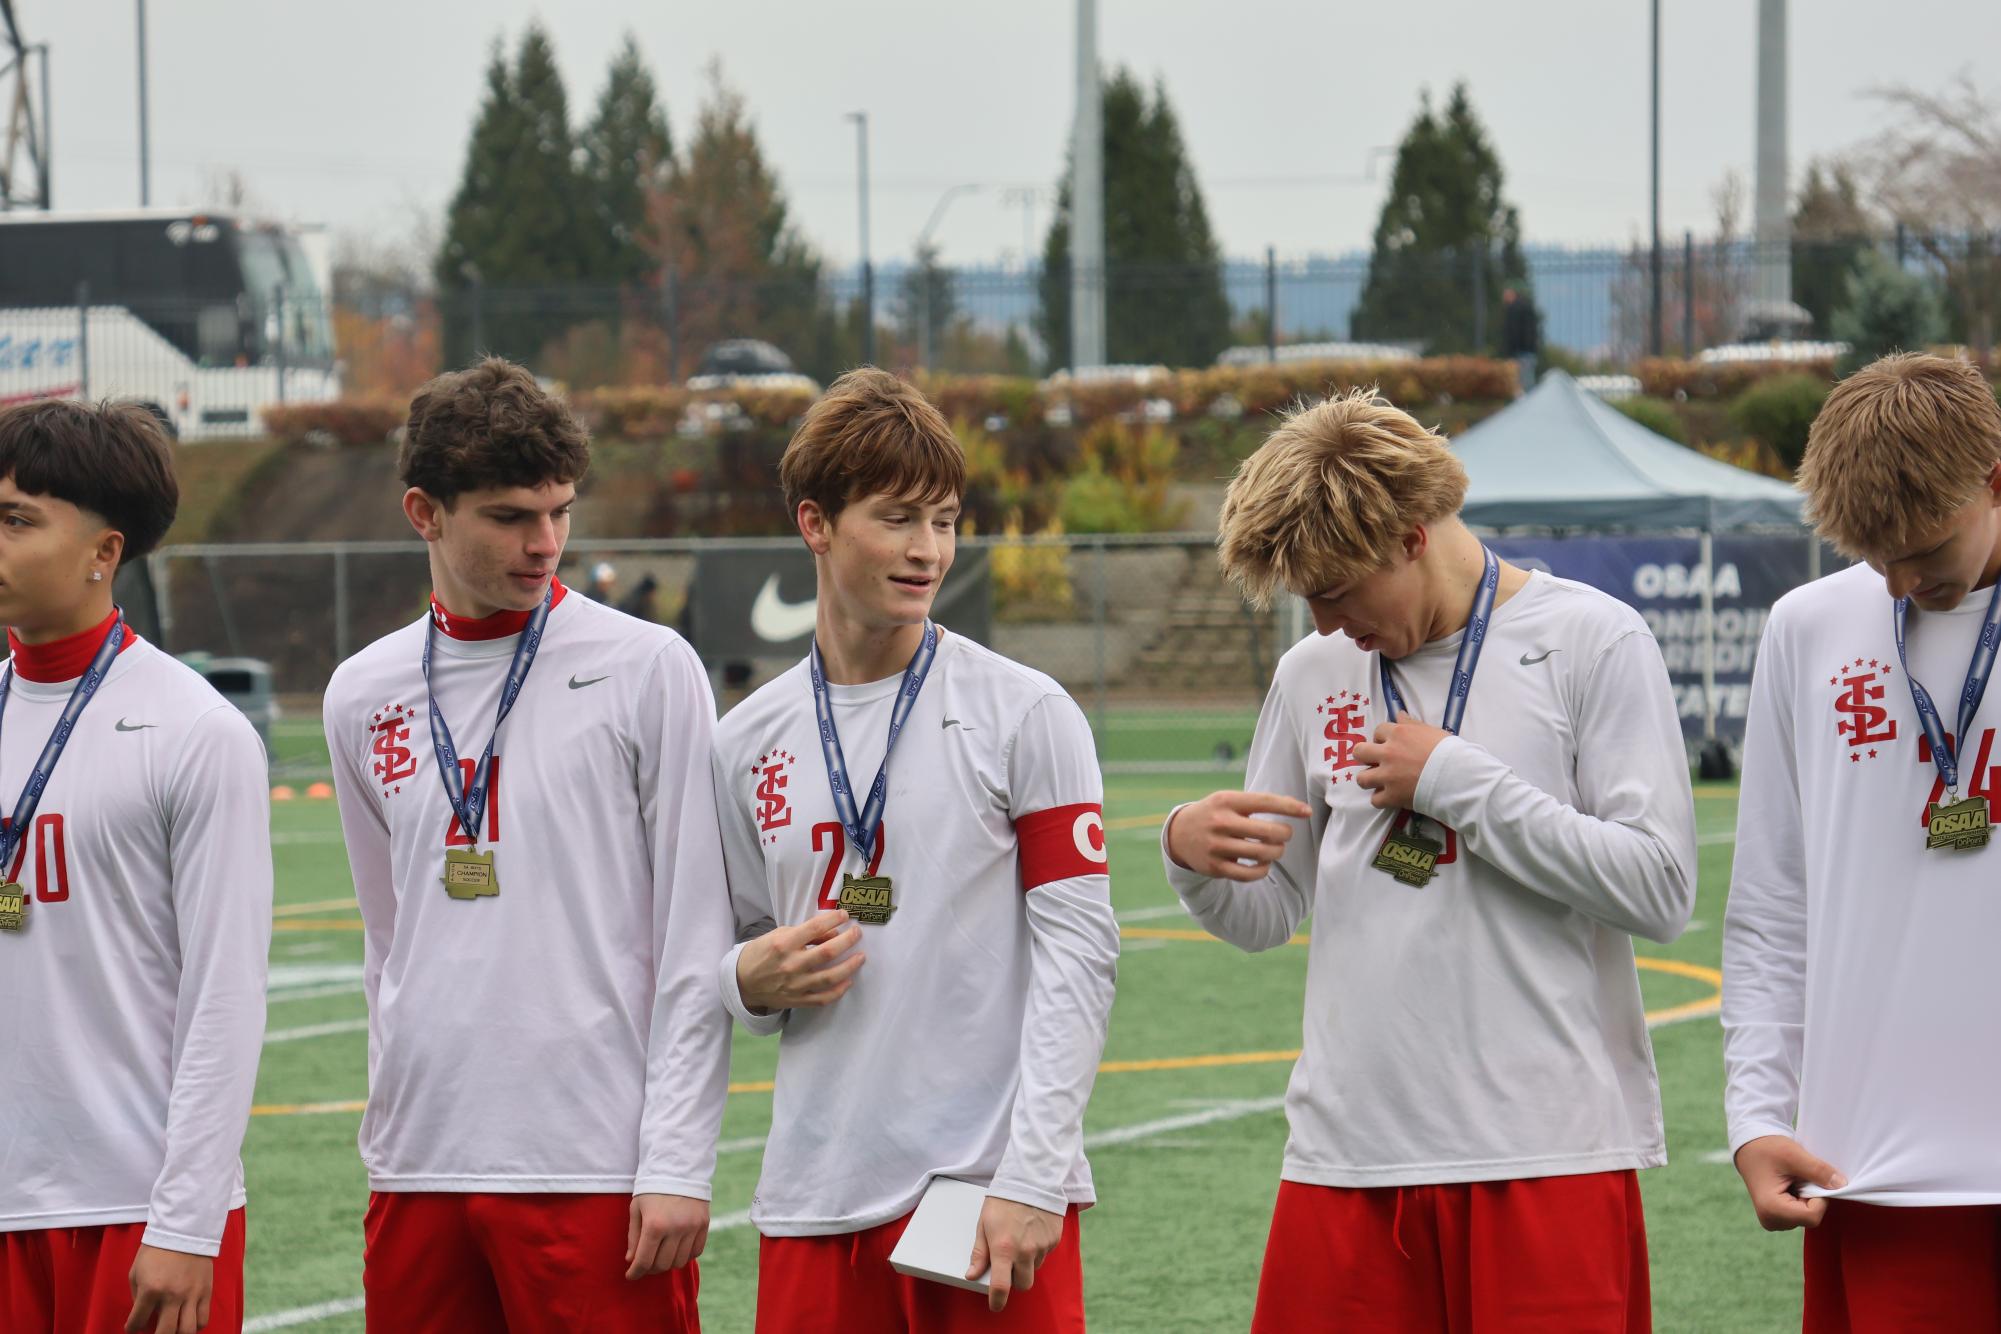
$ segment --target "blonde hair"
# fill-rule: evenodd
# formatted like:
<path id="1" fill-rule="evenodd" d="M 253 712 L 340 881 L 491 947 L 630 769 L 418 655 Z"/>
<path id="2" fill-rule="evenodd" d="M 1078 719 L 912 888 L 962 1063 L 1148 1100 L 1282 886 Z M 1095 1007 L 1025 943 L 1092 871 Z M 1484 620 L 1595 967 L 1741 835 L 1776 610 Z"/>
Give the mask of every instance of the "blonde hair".
<path id="1" fill-rule="evenodd" d="M 1927 354 L 1901 353 L 1880 358 L 1835 386 L 1814 420 L 1796 482 L 1807 495 L 1808 516 L 1818 533 L 1851 558 L 1890 558 L 1909 550 L 1916 541 L 1934 531 L 1981 490 L 2001 452 L 2001 410 L 1992 387 L 1974 366 L 1955 359 Z"/>
<path id="2" fill-rule="evenodd" d="M 942 414 L 918 389 L 887 371 L 865 366 L 842 375 L 808 409 L 779 462 L 780 481 L 789 511 L 796 515 L 801 500 L 813 499 L 831 520 L 850 502 L 875 493 L 936 503 L 962 496 L 965 480 L 965 453 Z"/>
<path id="3" fill-rule="evenodd" d="M 1373 389 L 1360 389 L 1291 411 L 1264 444 L 1241 464 L 1226 493 L 1219 520 L 1218 550 L 1223 572 L 1253 604 L 1264 608 L 1280 590 L 1307 596 L 1352 581 L 1389 564 L 1411 529 L 1457 513 L 1467 489 L 1467 473 L 1443 437 L 1377 396 Z"/>

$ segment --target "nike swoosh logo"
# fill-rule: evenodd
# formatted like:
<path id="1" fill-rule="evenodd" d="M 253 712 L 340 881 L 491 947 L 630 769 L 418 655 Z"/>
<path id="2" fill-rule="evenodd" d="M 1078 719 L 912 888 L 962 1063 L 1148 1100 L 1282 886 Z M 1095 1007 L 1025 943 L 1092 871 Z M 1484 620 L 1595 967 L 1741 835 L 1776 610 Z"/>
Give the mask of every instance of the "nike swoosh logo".
<path id="1" fill-rule="evenodd" d="M 959 727 L 963 730 L 977 730 L 976 728 L 963 724 L 959 719 L 948 718 L 943 720 L 941 728 Z"/>
<path id="2" fill-rule="evenodd" d="M 569 680 L 568 685 L 570 689 L 575 690 L 587 687 L 609 679 L 609 675 L 586 679 L 580 679 L 573 675 Z"/>
<path id="3" fill-rule="evenodd" d="M 763 640 L 773 643 L 785 643 L 811 633 L 815 630 L 817 598 L 795 603 L 786 602 L 779 594 L 779 577 L 775 573 L 769 576 L 758 592 L 751 609 L 751 629 Z"/>
<path id="4" fill-rule="evenodd" d="M 131 725 L 121 718 L 115 725 L 115 730 L 122 733 L 134 732 L 156 728 L 159 725 L 147 724 Z"/>
<path id="5" fill-rule="evenodd" d="M 1533 657 L 1526 654 L 1522 655 L 1519 661 L 1522 666 L 1536 665 L 1542 663 L 1554 653 L 1562 650 L 1558 649 L 1550 649 L 1537 656 Z"/>

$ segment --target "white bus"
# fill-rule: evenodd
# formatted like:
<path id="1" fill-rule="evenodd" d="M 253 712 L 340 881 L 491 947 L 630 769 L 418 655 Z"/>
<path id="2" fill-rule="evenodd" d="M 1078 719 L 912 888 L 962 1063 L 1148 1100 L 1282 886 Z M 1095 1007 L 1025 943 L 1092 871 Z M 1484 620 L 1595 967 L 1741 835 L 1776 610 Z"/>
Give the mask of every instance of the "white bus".
<path id="1" fill-rule="evenodd" d="M 275 404 L 336 398 L 340 385 L 323 285 L 298 230 L 214 213 L 150 209 L 99 213 L 0 212 L 0 403 L 47 397 L 127 398 L 149 404 L 189 440 L 257 434 L 261 412 Z"/>

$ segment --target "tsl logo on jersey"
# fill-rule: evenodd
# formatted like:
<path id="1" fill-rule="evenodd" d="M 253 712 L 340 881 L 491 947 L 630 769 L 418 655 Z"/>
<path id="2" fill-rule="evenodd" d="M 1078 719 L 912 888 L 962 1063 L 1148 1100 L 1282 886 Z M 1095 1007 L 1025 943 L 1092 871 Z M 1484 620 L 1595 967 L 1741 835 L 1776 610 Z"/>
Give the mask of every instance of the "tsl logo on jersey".
<path id="1" fill-rule="evenodd" d="M 782 750 L 774 750 L 758 758 L 750 770 L 757 779 L 754 795 L 756 804 L 754 814 L 761 837 L 768 843 L 776 843 L 776 831 L 791 825 L 792 812 L 786 790 L 789 783 L 788 770 L 795 761 L 794 755 Z"/>
<path id="2" fill-rule="evenodd" d="M 373 757 L 371 771 L 380 781 L 384 798 L 400 792 L 402 783 L 415 776 L 418 769 L 416 757 L 409 744 L 414 710 L 407 705 L 397 704 L 376 712 L 367 728 L 372 736 L 370 750 Z"/>
<path id="3" fill-rule="evenodd" d="M 1355 747 L 1367 741 L 1366 721 L 1363 712 L 1372 702 L 1358 693 L 1343 690 L 1336 696 L 1329 696 L 1315 711 L 1327 719 L 1321 729 L 1322 761 L 1328 765 L 1333 781 L 1354 781 L 1354 770 L 1363 766 L 1354 756 Z"/>
<path id="4" fill-rule="evenodd" d="M 1882 702 L 1888 693 L 1884 682 L 1894 673 L 1894 667 L 1882 660 L 1859 658 L 1844 662 L 1829 676 L 1829 685 L 1838 690 L 1833 706 L 1837 716 L 1836 733 L 1849 747 L 1847 759 L 1852 764 L 1879 757 L 1898 736 L 1897 722 Z"/>

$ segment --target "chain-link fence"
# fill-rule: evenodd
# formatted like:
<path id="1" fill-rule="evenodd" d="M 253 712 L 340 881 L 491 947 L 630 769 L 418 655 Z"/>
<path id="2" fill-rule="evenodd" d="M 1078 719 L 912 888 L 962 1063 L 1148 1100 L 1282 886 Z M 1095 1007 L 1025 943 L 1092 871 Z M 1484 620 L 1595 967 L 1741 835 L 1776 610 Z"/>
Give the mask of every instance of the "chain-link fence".
<path id="1" fill-rule="evenodd" d="M 948 580 L 938 614 L 943 623 L 1059 680 L 1089 715 L 1108 766 L 1159 771 L 1240 765 L 1276 658 L 1306 627 L 1296 607 L 1257 614 L 1222 583 L 1207 536 L 962 539 L 953 578 L 969 577 L 967 596 L 955 598 Z M 316 713 L 327 681 L 340 660 L 423 614 L 430 582 L 425 545 L 414 542 L 175 546 L 149 557 L 159 603 L 161 635 L 170 651 L 262 659 L 271 665 L 274 686 L 292 717 Z M 811 623 L 811 565 L 801 585 L 789 567 L 801 557 L 796 540 L 640 540 L 571 542 L 561 576 L 572 589 L 684 631 L 709 665 L 723 708 L 800 658 Z M 705 603 L 703 581 L 737 579 Z M 738 597 L 734 585 L 759 591 Z"/>

